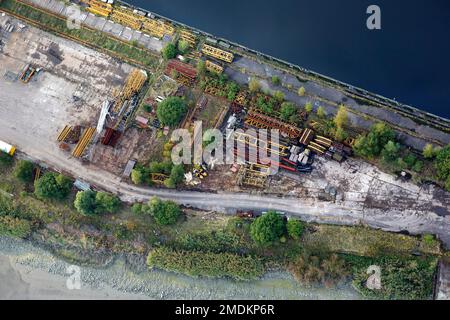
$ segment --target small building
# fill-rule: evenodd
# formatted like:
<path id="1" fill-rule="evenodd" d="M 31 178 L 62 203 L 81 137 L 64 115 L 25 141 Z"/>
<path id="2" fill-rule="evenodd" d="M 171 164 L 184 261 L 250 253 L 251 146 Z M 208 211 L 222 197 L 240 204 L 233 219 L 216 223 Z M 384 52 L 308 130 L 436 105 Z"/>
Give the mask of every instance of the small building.
<path id="1" fill-rule="evenodd" d="M 129 160 L 124 170 L 123 175 L 125 177 L 129 177 L 136 164 L 136 161 L 132 160 Z"/>

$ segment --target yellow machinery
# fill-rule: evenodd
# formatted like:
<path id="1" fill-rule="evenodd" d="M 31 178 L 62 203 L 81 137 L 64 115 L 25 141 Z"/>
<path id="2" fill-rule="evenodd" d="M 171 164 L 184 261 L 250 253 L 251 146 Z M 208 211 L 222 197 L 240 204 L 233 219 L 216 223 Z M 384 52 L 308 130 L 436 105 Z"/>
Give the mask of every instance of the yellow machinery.
<path id="1" fill-rule="evenodd" d="M 146 18 L 137 14 L 133 13 L 134 12 L 130 10 L 122 7 L 115 7 L 112 13 L 111 14 L 111 19 L 116 22 L 127 26 L 131 28 L 136 30 L 140 30 L 143 22 L 147 19 Z"/>
<path id="2" fill-rule="evenodd" d="M 318 144 L 319 144 L 328 148 L 331 147 L 333 141 L 325 137 L 321 136 L 316 136 L 315 140 L 313 141 Z"/>
<path id="3" fill-rule="evenodd" d="M 181 30 L 180 31 L 180 39 L 181 39 L 187 42 L 191 47 L 195 47 L 197 39 L 196 38 L 191 32 L 185 29 Z"/>
<path id="4" fill-rule="evenodd" d="M 208 60 L 206 60 L 205 65 L 207 70 L 211 72 L 217 73 L 218 74 L 222 74 L 224 70 L 224 68 L 218 64 L 212 62 Z"/>
<path id="5" fill-rule="evenodd" d="M 107 17 L 112 13 L 113 9 L 111 4 L 103 2 L 99 0 L 82 0 L 80 1 L 89 5 L 88 9 L 86 10 L 94 14 L 102 16 Z"/>
<path id="6" fill-rule="evenodd" d="M 262 165 L 251 164 L 247 166 L 241 166 L 240 170 L 238 174 L 238 182 L 237 180 L 238 185 L 242 186 L 262 188 L 264 187 L 267 181 L 270 172 L 270 168 Z"/>
<path id="7" fill-rule="evenodd" d="M 129 75 L 123 88 L 115 104 L 113 111 L 117 113 L 120 109 L 125 101 L 131 98 L 135 92 L 139 92 L 142 88 L 147 78 L 147 74 L 143 71 L 138 69 L 134 69 Z"/>
<path id="8" fill-rule="evenodd" d="M 65 140 L 72 130 L 72 127 L 67 125 L 66 125 L 59 135 L 57 139 L 58 142 L 61 142 Z"/>
<path id="9" fill-rule="evenodd" d="M 229 63 L 233 62 L 234 56 L 232 53 L 216 48 L 206 44 L 204 44 L 202 49 L 202 53 L 206 55 L 211 56 L 220 60 L 222 60 Z"/>
<path id="10" fill-rule="evenodd" d="M 92 139 L 97 128 L 91 127 L 90 128 L 86 129 L 80 140 L 73 151 L 72 155 L 77 158 L 81 157 L 87 146 L 88 146 Z"/>
<path id="11" fill-rule="evenodd" d="M 143 22 L 142 27 L 142 31 L 156 37 L 161 38 L 165 35 L 169 35 L 172 36 L 175 32 L 175 31 L 174 27 L 170 24 L 169 23 L 153 19 L 146 18 Z"/>
<path id="12" fill-rule="evenodd" d="M 13 156 L 15 153 L 16 149 L 15 147 L 11 145 L 6 143 L 7 142 L 0 141 L 0 151 L 9 154 L 11 156 Z"/>
<path id="13" fill-rule="evenodd" d="M 318 153 L 318 154 L 322 154 L 326 152 L 326 148 L 325 147 L 318 144 L 312 141 L 311 141 L 308 146 L 308 148 Z"/>
<path id="14" fill-rule="evenodd" d="M 257 148 L 263 148 L 278 155 L 283 157 L 288 155 L 286 151 L 289 149 L 288 147 L 280 144 L 275 143 L 269 140 L 268 141 L 262 140 L 249 134 L 236 131 L 234 134 L 237 142 L 250 147 Z"/>

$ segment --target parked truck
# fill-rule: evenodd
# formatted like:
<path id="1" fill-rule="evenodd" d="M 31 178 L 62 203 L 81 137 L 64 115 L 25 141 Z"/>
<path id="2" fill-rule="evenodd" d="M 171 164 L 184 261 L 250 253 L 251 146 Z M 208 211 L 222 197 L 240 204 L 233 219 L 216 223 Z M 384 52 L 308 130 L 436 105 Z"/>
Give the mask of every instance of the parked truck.
<path id="1" fill-rule="evenodd" d="M 4 152 L 12 156 L 13 156 L 16 150 L 17 149 L 13 146 L 5 142 L 1 141 L 0 142 L 0 151 Z"/>

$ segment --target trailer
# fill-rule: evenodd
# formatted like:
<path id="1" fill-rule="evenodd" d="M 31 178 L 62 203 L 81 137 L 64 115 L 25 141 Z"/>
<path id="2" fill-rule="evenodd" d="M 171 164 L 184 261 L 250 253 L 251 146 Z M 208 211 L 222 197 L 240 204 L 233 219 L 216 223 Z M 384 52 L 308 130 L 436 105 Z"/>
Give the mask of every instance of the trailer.
<path id="1" fill-rule="evenodd" d="M 1 141 L 0 142 L 0 151 L 4 152 L 10 155 L 11 156 L 13 156 L 16 150 L 17 149 L 13 146 L 5 142 Z"/>

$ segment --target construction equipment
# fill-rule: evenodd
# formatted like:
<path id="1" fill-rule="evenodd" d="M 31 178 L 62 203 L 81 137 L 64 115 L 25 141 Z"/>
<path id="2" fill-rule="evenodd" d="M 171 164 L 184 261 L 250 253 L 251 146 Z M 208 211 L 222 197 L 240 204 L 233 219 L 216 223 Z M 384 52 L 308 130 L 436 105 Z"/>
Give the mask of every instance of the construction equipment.
<path id="1" fill-rule="evenodd" d="M 58 142 L 64 142 L 65 140 L 71 132 L 73 127 L 66 125 L 63 129 L 59 135 L 57 139 Z"/>
<path id="2" fill-rule="evenodd" d="M 202 48 L 202 53 L 204 54 L 215 58 L 229 63 L 232 63 L 234 59 L 234 55 L 231 53 L 214 47 L 206 44 L 204 44 Z"/>
<path id="3" fill-rule="evenodd" d="M 99 15 L 105 17 L 107 17 L 112 13 L 113 9 L 112 4 L 98 0 L 81 0 L 81 2 L 86 4 L 89 6 L 86 10 L 94 14 Z"/>
<path id="4" fill-rule="evenodd" d="M 327 148 L 331 147 L 332 143 L 333 143 L 332 140 L 329 139 L 325 137 L 321 136 L 316 136 L 314 142 L 323 146 Z"/>
<path id="5" fill-rule="evenodd" d="M 262 140 L 248 133 L 245 133 L 237 131 L 233 134 L 235 134 L 235 140 L 239 143 L 241 143 L 247 146 L 255 148 L 257 151 L 259 148 L 264 149 L 280 156 L 287 156 L 288 147 L 271 141 Z"/>
<path id="6" fill-rule="evenodd" d="M 145 71 L 137 69 L 133 69 L 127 78 L 126 82 L 115 103 L 113 110 L 114 113 L 118 114 L 121 109 L 126 109 L 122 107 L 124 107 L 124 103 L 132 97 L 133 95 L 141 90 L 144 84 L 147 79 L 147 75 Z"/>
<path id="7" fill-rule="evenodd" d="M 220 65 L 208 60 L 207 59 L 205 63 L 206 69 L 210 72 L 212 72 L 218 74 L 222 74 L 224 70 L 224 68 Z"/>
<path id="8" fill-rule="evenodd" d="M 175 33 L 175 29 L 170 23 L 163 21 L 147 18 L 142 21 L 142 31 L 151 35 L 159 38 L 163 38 L 165 34 L 171 36 Z"/>
<path id="9" fill-rule="evenodd" d="M 88 127 L 90 128 L 86 129 L 77 145 L 76 146 L 72 153 L 73 156 L 78 158 L 82 156 L 83 153 L 91 141 L 96 131 L 96 127 Z"/>
<path id="10" fill-rule="evenodd" d="M 4 152 L 10 155 L 11 156 L 13 156 L 16 150 L 17 149 L 13 146 L 5 142 L 1 141 L 0 142 L 0 151 Z"/>
<path id="11" fill-rule="evenodd" d="M 189 42 L 190 47 L 195 47 L 197 40 L 197 39 L 189 30 L 183 29 L 179 31 L 180 35 L 180 39 L 186 41 L 188 44 Z"/>
<path id="12" fill-rule="evenodd" d="M 197 177 L 201 179 L 202 179 L 208 176 L 207 170 L 206 166 L 202 165 L 195 164 L 194 167 L 193 174 Z"/>
<path id="13" fill-rule="evenodd" d="M 31 79 L 33 75 L 37 72 L 37 69 L 36 69 L 32 67 L 28 64 L 24 69 L 20 77 L 20 80 L 24 83 L 28 83 Z"/>
<path id="14" fill-rule="evenodd" d="M 274 118 L 258 113 L 253 110 L 250 110 L 246 119 L 245 122 L 247 125 L 259 128 L 266 129 L 278 129 L 281 133 L 286 135 L 291 138 L 297 138 L 301 136 L 302 130 L 297 127 Z"/>
<path id="15" fill-rule="evenodd" d="M 124 25 L 136 30 L 140 30 L 144 21 L 146 20 L 146 18 L 140 15 L 135 13 L 131 10 L 123 6 L 119 6 L 121 7 L 115 7 L 111 14 L 111 19 L 116 22 Z"/>
<path id="16" fill-rule="evenodd" d="M 237 184 L 241 186 L 251 187 L 264 188 L 268 179 L 268 175 L 267 171 L 261 171 L 256 167 L 252 164 L 247 166 L 241 166 L 240 171 L 239 169 Z"/>

